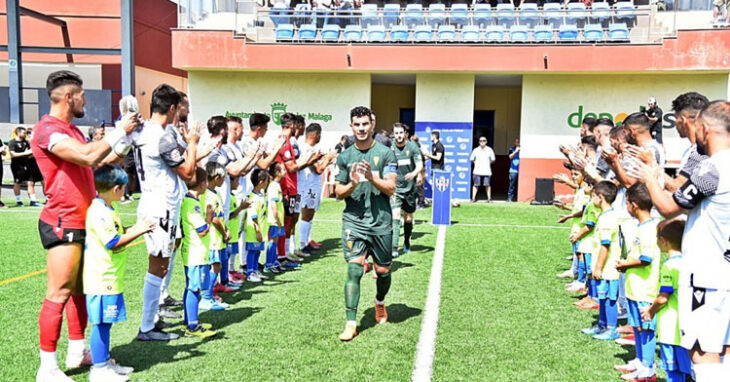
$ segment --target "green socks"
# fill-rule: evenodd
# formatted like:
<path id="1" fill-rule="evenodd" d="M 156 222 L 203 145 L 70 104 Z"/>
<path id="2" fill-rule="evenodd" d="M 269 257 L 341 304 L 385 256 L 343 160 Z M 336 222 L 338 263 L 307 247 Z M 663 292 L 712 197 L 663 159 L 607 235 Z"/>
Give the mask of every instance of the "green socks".
<path id="1" fill-rule="evenodd" d="M 392 240 L 392 247 L 394 251 L 397 250 L 399 241 L 400 231 L 400 219 L 393 219 L 392 222 L 393 229 Z"/>
<path id="2" fill-rule="evenodd" d="M 413 231 L 413 223 L 411 222 L 405 222 L 404 225 L 404 248 L 409 248 L 410 250 L 410 243 L 411 235 Z"/>
<path id="3" fill-rule="evenodd" d="M 346 317 L 348 321 L 356 321 L 357 308 L 359 303 L 360 293 L 360 282 L 364 272 L 364 268 L 362 264 L 354 263 L 348 263 L 348 275 L 344 290 L 346 310 Z M 378 291 L 380 291 L 380 284 L 378 284 Z M 390 283 L 388 280 L 388 287 Z"/>
<path id="4" fill-rule="evenodd" d="M 391 276 L 389 272 L 383 274 L 379 274 L 376 283 L 376 300 L 383 302 L 390 288 L 391 284 Z"/>

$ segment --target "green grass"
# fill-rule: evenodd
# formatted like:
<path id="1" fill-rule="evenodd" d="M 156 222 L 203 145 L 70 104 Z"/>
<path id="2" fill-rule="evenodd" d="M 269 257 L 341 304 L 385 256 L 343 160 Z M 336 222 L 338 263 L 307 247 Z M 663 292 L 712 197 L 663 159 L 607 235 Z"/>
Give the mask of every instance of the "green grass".
<path id="1" fill-rule="evenodd" d="M 344 204 L 326 201 L 318 214 L 312 237 L 324 243 L 324 251 L 306 263 L 300 271 L 287 273 L 261 285 L 246 284 L 242 290 L 223 298 L 233 306 L 227 311 L 202 313 L 201 319 L 220 331 L 217 337 L 207 341 L 185 338 L 168 343 L 142 343 L 134 341 L 140 319 L 141 292 L 147 265 L 143 244 L 128 249 L 129 264 L 125 281 L 128 321 L 112 327 L 112 357 L 135 368 L 134 381 L 194 380 L 200 375 L 212 380 L 254 379 L 264 381 L 296 380 L 307 381 L 409 381 L 424 308 L 437 229 L 429 224 L 430 210 L 418 211 L 412 253 L 394 261 L 393 286 L 388 296 L 390 324 L 375 326 L 373 304 L 375 282 L 369 275 L 365 275 L 358 318 L 360 334 L 352 343 L 340 343 L 337 338 L 344 325 L 343 286 L 346 272 L 340 246 L 341 210 Z M 510 225 L 558 226 L 554 223 L 558 212 L 554 207 L 534 207 L 521 204 L 479 204 L 453 209 L 453 220 L 461 223 L 448 228 L 443 273 L 441 308 L 434 365 L 434 381 L 574 381 L 619 380 L 612 367 L 634 353 L 611 343 L 599 343 L 580 334 L 578 329 L 591 325 L 593 313 L 578 310 L 569 304 L 575 300 L 562 291 L 562 282 L 553 276 L 570 264 L 563 259 L 568 253 L 567 229 L 514 227 Z M 0 381 L 31 380 L 38 365 L 37 314 L 46 289 L 44 274 L 0 286 L 0 354 Z M 46 257 L 37 237 L 37 209 L 0 209 L 0 282 L 44 268 Z M 171 290 L 178 299 L 184 287 L 181 266 L 175 267 Z M 124 224 L 133 224 L 135 205 L 121 206 Z M 87 369 L 70 372 L 76 381 L 87 381 Z M 65 359 L 65 327 L 59 344 L 59 360 Z"/>

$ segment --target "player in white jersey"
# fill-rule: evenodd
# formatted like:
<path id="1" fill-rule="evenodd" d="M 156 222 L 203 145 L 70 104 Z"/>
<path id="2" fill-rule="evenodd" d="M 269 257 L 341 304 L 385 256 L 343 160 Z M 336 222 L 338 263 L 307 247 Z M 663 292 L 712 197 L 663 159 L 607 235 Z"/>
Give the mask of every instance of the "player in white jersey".
<path id="1" fill-rule="evenodd" d="M 297 181 L 298 192 L 301 197 L 300 207 L 301 213 L 301 221 L 299 227 L 299 239 L 300 247 L 303 253 L 310 253 L 318 248 L 322 245 L 309 239 L 312 226 L 312 221 L 315 213 L 319 208 L 321 195 L 322 179 L 322 174 L 326 168 L 331 164 L 336 157 L 336 151 L 332 151 L 324 155 L 319 144 L 321 137 L 321 126 L 317 123 L 311 123 L 306 127 L 305 138 L 299 147 L 303 157 L 311 157 L 315 160 L 314 164 L 305 167 L 298 172 Z"/>
<path id="2" fill-rule="evenodd" d="M 180 95 L 171 85 L 162 84 L 153 91 L 151 103 L 151 119 L 145 123 L 145 127 L 135 142 L 134 150 L 139 182 L 142 192 L 138 208 L 138 220 L 155 221 L 157 225 L 153 231 L 145 235 L 145 241 L 149 258 L 149 266 L 143 291 L 143 303 L 142 320 L 137 338 L 142 341 L 176 339 L 177 335 L 166 333 L 161 330 L 161 323 L 156 327 L 155 322 L 162 282 L 168 270 L 169 260 L 174 248 L 181 202 L 185 192 L 184 181 L 192 179 L 195 174 L 197 145 L 200 135 L 200 124 L 187 131 L 184 137 L 188 147 L 185 157 L 181 156 L 175 137 L 164 129 L 166 125 L 175 122 Z"/>

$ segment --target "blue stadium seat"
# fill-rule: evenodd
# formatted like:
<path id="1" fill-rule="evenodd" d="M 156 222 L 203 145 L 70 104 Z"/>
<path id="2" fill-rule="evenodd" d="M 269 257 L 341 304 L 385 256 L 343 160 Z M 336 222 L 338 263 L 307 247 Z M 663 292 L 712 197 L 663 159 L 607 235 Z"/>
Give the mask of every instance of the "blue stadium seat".
<path id="1" fill-rule="evenodd" d="M 506 27 L 507 28 L 514 24 L 515 20 L 515 9 L 513 4 L 507 3 L 497 4 L 496 12 L 496 16 L 498 23 Z"/>
<path id="2" fill-rule="evenodd" d="M 629 1 L 619 1 L 614 5 L 616 12 L 616 19 L 619 21 L 629 22 L 634 20 L 636 16 L 636 11 L 633 2 Z"/>
<path id="3" fill-rule="evenodd" d="M 536 25 L 533 31 L 533 37 L 535 42 L 552 42 L 554 38 L 554 33 L 553 29 L 551 25 Z"/>
<path id="4" fill-rule="evenodd" d="M 558 31 L 558 35 L 559 41 L 564 42 L 572 42 L 577 41 L 579 32 L 577 26 L 574 24 L 564 24 L 559 27 Z"/>
<path id="5" fill-rule="evenodd" d="M 464 26 L 469 23 L 469 10 L 467 4 L 453 4 L 451 8 L 450 19 L 450 25 Z"/>
<path id="6" fill-rule="evenodd" d="M 386 37 L 386 31 L 384 26 L 380 25 L 370 25 L 367 29 L 367 38 L 368 42 L 380 42 L 385 41 Z"/>
<path id="7" fill-rule="evenodd" d="M 307 41 L 312 41 L 316 39 L 317 33 L 317 28 L 315 24 L 304 24 L 299 27 L 298 35 L 300 40 Z"/>
<path id="8" fill-rule="evenodd" d="M 269 14 L 272 21 L 277 28 L 279 24 L 285 24 L 289 23 L 290 16 L 290 10 L 284 4 L 280 3 L 275 3 L 269 13 Z"/>
<path id="9" fill-rule="evenodd" d="M 563 24 L 563 11 L 560 3 L 545 3 L 543 7 L 543 19 L 555 29 L 556 29 Z"/>
<path id="10" fill-rule="evenodd" d="M 503 42 L 505 35 L 505 30 L 504 26 L 500 25 L 491 25 L 487 26 L 485 34 L 485 40 L 488 42 Z"/>
<path id="11" fill-rule="evenodd" d="M 473 18 L 473 22 L 478 25 L 482 28 L 492 24 L 493 19 L 491 5 L 487 3 L 479 3 L 474 6 Z"/>
<path id="12" fill-rule="evenodd" d="M 601 22 L 601 23 L 609 19 L 611 15 L 611 11 L 610 6 L 607 2 L 594 2 L 591 6 L 591 13 L 590 18 L 595 21 Z"/>
<path id="13" fill-rule="evenodd" d="M 407 4 L 405 14 L 406 23 L 409 27 L 413 28 L 415 25 L 419 25 L 424 23 L 424 18 L 422 6 L 421 4 Z"/>
<path id="14" fill-rule="evenodd" d="M 603 41 L 604 32 L 603 28 L 601 24 L 585 24 L 583 34 L 584 40 L 590 42 L 596 42 Z"/>
<path id="15" fill-rule="evenodd" d="M 298 26 L 305 24 L 308 24 L 312 22 L 312 17 L 311 6 L 308 4 L 297 4 L 294 10 L 294 16 L 295 24 Z"/>
<path id="16" fill-rule="evenodd" d="M 437 32 L 438 41 L 443 42 L 453 42 L 456 37 L 456 27 L 453 25 L 440 25 Z"/>
<path id="17" fill-rule="evenodd" d="M 346 41 L 351 42 L 355 42 L 362 41 L 363 37 L 362 28 L 360 25 L 350 24 L 351 25 L 346 25 L 344 33 L 344 37 Z"/>
<path id="18" fill-rule="evenodd" d="M 335 42 L 339 41 L 340 33 L 340 26 L 335 24 L 325 24 L 322 29 L 321 36 L 322 41 Z"/>
<path id="19" fill-rule="evenodd" d="M 588 13 L 585 4 L 581 2 L 575 3 L 569 3 L 567 6 L 567 23 L 572 24 L 583 25 L 588 15 Z"/>
<path id="20" fill-rule="evenodd" d="M 397 42 L 404 42 L 408 41 L 409 37 L 409 28 L 405 25 L 393 25 L 390 30 L 390 40 Z"/>
<path id="21" fill-rule="evenodd" d="M 629 30 L 626 23 L 611 23 L 609 26 L 608 36 L 609 40 L 616 41 L 629 41 L 630 37 L 629 36 Z"/>
<path id="22" fill-rule="evenodd" d="M 428 14 L 428 22 L 432 28 L 436 28 L 440 25 L 446 24 L 446 9 L 444 4 L 434 3 L 435 4 L 430 4 Z"/>
<path id="23" fill-rule="evenodd" d="M 480 40 L 480 36 L 481 32 L 478 25 L 465 25 L 462 29 L 461 36 L 461 40 L 465 42 L 476 42 Z"/>
<path id="24" fill-rule="evenodd" d="M 512 25 L 510 29 L 510 42 L 527 42 L 529 37 L 528 28 L 526 25 Z"/>
<path id="25" fill-rule="evenodd" d="M 377 4 L 362 4 L 361 9 L 361 27 L 367 28 L 372 25 L 376 25 L 380 24 L 380 19 L 378 13 L 378 9 Z"/>
<path id="26" fill-rule="evenodd" d="M 280 24 L 276 27 L 275 31 L 276 39 L 279 40 L 292 40 L 294 36 L 294 25 L 292 24 Z"/>
<path id="27" fill-rule="evenodd" d="M 383 22 L 386 27 L 390 27 L 399 23 L 400 13 L 400 4 L 389 4 L 384 4 L 383 13 Z"/>
<path id="28" fill-rule="evenodd" d="M 535 3 L 524 3 L 520 5 L 519 12 L 519 18 L 520 24 L 528 26 L 530 28 L 534 27 L 537 23 L 539 16 L 538 5 Z"/>
<path id="29" fill-rule="evenodd" d="M 414 30 L 414 41 L 421 42 L 428 42 L 433 40 L 433 31 L 430 25 L 417 25 Z"/>

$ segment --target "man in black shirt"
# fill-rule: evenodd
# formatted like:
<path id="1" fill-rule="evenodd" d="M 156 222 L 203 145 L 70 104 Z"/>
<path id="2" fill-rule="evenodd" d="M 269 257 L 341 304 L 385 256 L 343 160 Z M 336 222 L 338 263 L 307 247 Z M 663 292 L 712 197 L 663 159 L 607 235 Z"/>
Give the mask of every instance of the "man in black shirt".
<path id="1" fill-rule="evenodd" d="M 0 141 L 0 181 L 3 179 L 4 171 L 3 159 L 7 152 L 7 147 L 2 140 L 1 138 Z M 0 199 L 0 208 L 2 208 L 6 207 L 6 206 Z M 0 197 L 2 188 L 0 184 Z"/>
<path id="2" fill-rule="evenodd" d="M 17 206 L 20 207 L 24 206 L 21 200 L 20 195 L 21 187 L 24 182 L 27 184 L 27 189 L 30 199 L 30 206 L 35 207 L 39 205 L 36 198 L 34 190 L 33 172 L 30 166 L 30 160 L 32 153 L 29 142 L 27 140 L 27 130 L 23 127 L 17 127 L 15 130 L 15 138 L 8 143 L 11 160 L 11 170 L 13 174 L 14 182 L 14 193 L 16 198 Z"/>
<path id="3" fill-rule="evenodd" d="M 645 115 L 649 118 L 651 125 L 650 129 L 653 138 L 657 140 L 658 143 L 663 144 L 662 133 L 663 112 L 661 108 L 658 107 L 655 97 L 650 97 L 648 101 L 648 108 L 644 111 Z"/>
<path id="4" fill-rule="evenodd" d="M 444 166 L 444 158 L 445 150 L 443 145 L 440 141 L 440 133 L 437 131 L 433 131 L 431 135 L 432 141 L 432 148 L 431 153 L 426 155 L 431 161 L 431 170 L 443 170 Z"/>

